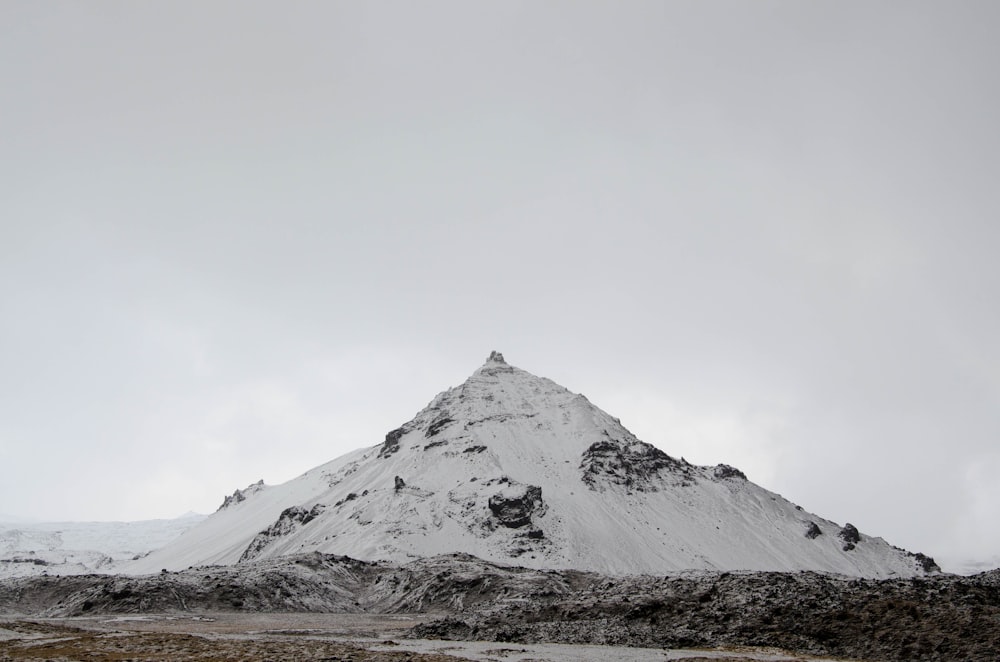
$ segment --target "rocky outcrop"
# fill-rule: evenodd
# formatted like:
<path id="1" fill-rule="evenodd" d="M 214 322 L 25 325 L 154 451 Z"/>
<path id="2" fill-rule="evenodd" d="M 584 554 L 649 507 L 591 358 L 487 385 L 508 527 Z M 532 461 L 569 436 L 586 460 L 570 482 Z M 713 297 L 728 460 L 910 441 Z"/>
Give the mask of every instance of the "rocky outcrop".
<path id="1" fill-rule="evenodd" d="M 494 377 L 503 374 L 511 374 L 515 371 L 513 367 L 507 364 L 503 356 L 500 352 L 492 351 L 485 364 L 478 371 L 481 375 Z"/>
<path id="2" fill-rule="evenodd" d="M 294 531 L 310 522 L 323 512 L 324 506 L 316 503 L 311 509 L 295 506 L 285 509 L 280 515 L 276 522 L 267 529 L 258 533 L 247 547 L 239 560 L 242 563 L 256 558 L 274 541 L 289 535 Z"/>
<path id="3" fill-rule="evenodd" d="M 407 430 L 401 427 L 388 432 L 378 454 L 378 458 L 386 458 L 397 452 L 400 447 L 400 440 Z"/>
<path id="4" fill-rule="evenodd" d="M 659 492 L 667 475 L 674 477 L 672 482 L 684 485 L 694 480 L 689 465 L 670 456 L 654 446 L 640 441 L 619 441 L 608 438 L 593 444 L 584 451 L 581 462 L 582 480 L 591 490 L 603 491 L 606 485 L 621 485 L 629 492 Z"/>
<path id="5" fill-rule="evenodd" d="M 814 539 L 823 534 L 823 533 L 819 526 L 814 522 L 810 521 L 807 526 L 807 529 L 804 536 L 810 539 Z"/>
<path id="6" fill-rule="evenodd" d="M 237 504 L 245 500 L 248 496 L 266 488 L 262 479 L 250 485 L 242 490 L 236 489 L 232 495 L 225 497 L 223 502 L 216 512 L 221 511 Z"/>
<path id="7" fill-rule="evenodd" d="M 430 438 L 436 435 L 445 427 L 455 420 L 446 415 L 443 415 L 438 418 L 429 425 L 425 433 L 425 438 Z"/>
<path id="8" fill-rule="evenodd" d="M 532 516 L 536 513 L 542 513 L 544 508 L 541 486 L 512 484 L 489 498 L 488 507 L 495 519 L 503 526 L 510 528 L 518 528 L 532 524 Z"/>
<path id="9" fill-rule="evenodd" d="M 909 553 L 914 559 L 917 566 L 927 573 L 937 573 L 941 572 L 941 568 L 932 557 L 919 552 L 917 553 Z"/>
<path id="10" fill-rule="evenodd" d="M 726 464 L 720 464 L 715 467 L 713 474 L 716 479 L 738 478 L 743 480 L 747 480 L 746 475 L 741 470 Z"/>
<path id="11" fill-rule="evenodd" d="M 338 507 L 348 502 L 356 500 L 359 496 L 358 493 L 350 492 L 342 499 L 337 501 L 334 505 L 334 507 Z M 370 492 L 368 490 L 364 490 L 360 496 L 367 496 Z"/>
<path id="12" fill-rule="evenodd" d="M 606 644 L 662 648 L 762 647 L 793 651 L 798 655 L 901 662 L 995 661 L 1000 645 L 1000 582 L 996 577 L 940 575 L 920 578 L 877 580 L 854 579 L 811 572 L 793 573 L 711 573 L 653 577 L 619 577 L 612 579 L 598 575 L 575 576 L 572 591 L 559 593 L 553 584 L 520 593 L 523 600 L 476 610 L 413 628 L 414 636 L 526 643 Z M 570 573 L 551 573 L 568 579 Z"/>
<path id="13" fill-rule="evenodd" d="M 839 531 L 838 536 L 844 543 L 843 548 L 844 551 L 850 551 L 855 549 L 856 544 L 860 542 L 861 538 L 860 534 L 857 528 L 850 523 L 846 523 L 844 527 Z"/>

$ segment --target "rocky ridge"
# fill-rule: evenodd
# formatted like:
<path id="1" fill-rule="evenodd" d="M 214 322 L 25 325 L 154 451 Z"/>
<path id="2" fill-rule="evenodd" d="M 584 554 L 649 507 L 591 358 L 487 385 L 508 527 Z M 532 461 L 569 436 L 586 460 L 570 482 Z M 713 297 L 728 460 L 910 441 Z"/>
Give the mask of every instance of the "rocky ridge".
<path id="1" fill-rule="evenodd" d="M 243 489 L 236 489 L 233 494 L 225 497 L 223 502 L 218 509 L 219 511 L 226 509 L 244 501 L 249 496 L 266 488 L 262 479 Z"/>

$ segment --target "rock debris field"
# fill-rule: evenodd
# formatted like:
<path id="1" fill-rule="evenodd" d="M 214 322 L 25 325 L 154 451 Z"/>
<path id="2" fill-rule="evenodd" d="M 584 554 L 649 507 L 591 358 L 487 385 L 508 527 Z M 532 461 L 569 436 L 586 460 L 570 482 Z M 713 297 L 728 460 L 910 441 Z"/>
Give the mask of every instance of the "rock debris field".
<path id="1" fill-rule="evenodd" d="M 268 660 L 327 660 L 435 662 L 461 660 L 487 660 L 569 662 L 579 660 L 629 660 L 634 662 L 685 660 L 794 662 L 806 659 L 773 651 L 733 650 L 729 651 L 669 650 L 558 644 L 515 645 L 492 642 L 458 642 L 404 638 L 403 630 L 421 617 L 278 614 L 236 615 L 216 614 L 191 616 L 153 615 L 136 618 L 126 617 L 0 621 L 0 661 L 33 660 L 151 661 L 206 660 L 225 662 Z"/>
<path id="2" fill-rule="evenodd" d="M 785 660 L 824 659 L 882 661 L 953 660 L 996 661 L 1000 652 L 1000 570 L 967 577 L 949 575 L 885 580 L 858 579 L 817 573 L 745 573 L 693 572 L 662 576 L 610 577 L 596 573 L 527 569 L 490 563 L 467 555 L 445 555 L 403 564 L 359 561 L 345 557 L 314 553 L 273 560 L 132 577 L 99 575 L 10 579 L 0 583 L 0 660 L 180 660 L 435 660 L 740 659 Z"/>

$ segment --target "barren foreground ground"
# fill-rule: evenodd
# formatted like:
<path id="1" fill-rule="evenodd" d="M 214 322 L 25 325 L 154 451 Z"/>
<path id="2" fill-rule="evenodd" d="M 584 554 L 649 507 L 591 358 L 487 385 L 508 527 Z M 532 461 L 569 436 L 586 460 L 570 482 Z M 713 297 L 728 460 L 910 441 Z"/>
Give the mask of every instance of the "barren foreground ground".
<path id="1" fill-rule="evenodd" d="M 460 660 L 482 660 L 566 662 L 580 660 L 625 660 L 637 662 L 673 660 L 755 660 L 779 662 L 818 660 L 761 650 L 718 651 L 672 650 L 553 644 L 514 644 L 404 639 L 403 632 L 415 624 L 433 619 L 437 614 L 378 615 L 360 614 L 216 614 L 113 616 L 82 618 L 0 620 L 0 662 L 19 660 L 84 660 L 96 662 L 204 660 L 216 662 L 296 660 L 325 660 L 438 662 Z"/>
<path id="2" fill-rule="evenodd" d="M 494 564 L 466 555 L 446 555 L 400 564 L 366 562 L 332 555 L 308 554 L 227 566 L 208 566 L 144 576 L 45 576 L 0 581 L 1 628 L 0 659 L 101 660 L 426 659 L 563 660 L 761 659 L 796 660 L 811 655 L 839 659 L 897 662 L 997 662 L 1000 645 L 1000 569 L 970 577 L 946 576 L 870 580 L 812 573 L 677 573 L 672 575 L 611 577 L 574 571 L 536 570 Z"/>

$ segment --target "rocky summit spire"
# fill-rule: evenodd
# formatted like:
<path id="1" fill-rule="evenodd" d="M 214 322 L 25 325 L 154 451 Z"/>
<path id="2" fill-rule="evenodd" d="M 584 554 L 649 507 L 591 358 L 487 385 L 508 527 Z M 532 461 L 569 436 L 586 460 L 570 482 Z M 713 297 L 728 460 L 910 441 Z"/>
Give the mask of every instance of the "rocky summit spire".
<path id="1" fill-rule="evenodd" d="M 487 362 L 494 362 L 503 364 L 507 364 L 505 360 L 502 353 L 495 350 L 493 350 L 487 360 Z"/>

